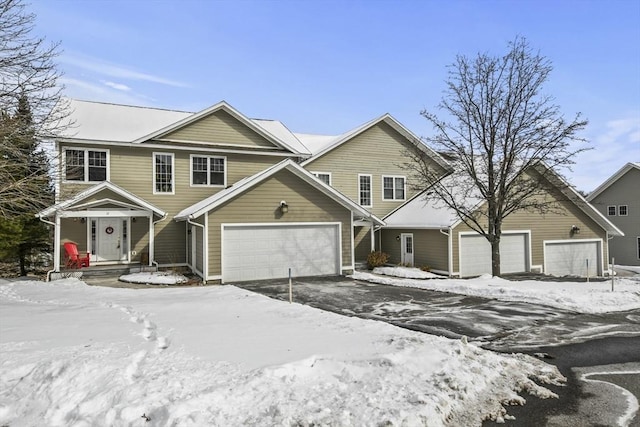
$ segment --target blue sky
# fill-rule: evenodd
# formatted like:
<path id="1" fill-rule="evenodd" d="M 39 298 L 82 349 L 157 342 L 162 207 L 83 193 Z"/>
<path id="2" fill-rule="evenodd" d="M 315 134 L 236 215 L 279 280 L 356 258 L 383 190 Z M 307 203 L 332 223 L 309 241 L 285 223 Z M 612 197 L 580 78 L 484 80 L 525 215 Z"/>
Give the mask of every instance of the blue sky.
<path id="1" fill-rule="evenodd" d="M 388 112 L 415 133 L 426 137 L 432 130 L 420 113 L 425 108 L 433 110 L 443 94 L 447 66 L 459 54 L 474 55 L 479 52 L 503 54 L 509 41 L 521 34 L 555 66 L 546 88 L 568 119 L 580 111 L 590 122 L 583 134 L 595 149 L 577 157 L 573 172 L 566 172 L 572 183 L 588 192 L 629 161 L 640 161 L 640 2 L 636 0 L 578 1 L 460 1 L 150 1 L 125 1 L 33 0 L 29 7 L 37 16 L 35 32 L 52 41 L 60 41 L 65 52 L 58 58 L 68 96 L 81 99 L 197 111 L 224 99 L 249 117 L 279 119 L 296 133 L 339 134 Z"/>

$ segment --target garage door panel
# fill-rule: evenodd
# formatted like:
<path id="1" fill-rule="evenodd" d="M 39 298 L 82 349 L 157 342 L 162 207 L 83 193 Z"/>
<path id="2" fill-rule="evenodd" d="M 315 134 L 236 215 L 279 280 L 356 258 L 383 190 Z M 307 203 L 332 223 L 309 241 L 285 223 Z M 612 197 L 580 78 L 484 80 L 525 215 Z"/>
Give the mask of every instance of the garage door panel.
<path id="1" fill-rule="evenodd" d="M 463 235 L 460 240 L 460 276 L 467 277 L 492 273 L 491 250 L 491 245 L 484 236 L 476 235 Z M 501 261 L 500 263 L 501 273 L 514 273 L 527 271 L 528 261 L 528 245 L 526 233 L 510 233 L 501 235 L 500 250 Z"/>
<path id="2" fill-rule="evenodd" d="M 594 241 L 587 242 L 573 241 L 567 241 L 563 242 L 555 242 L 545 243 L 545 273 L 557 276 L 595 276 L 600 274 L 601 257 L 600 242 Z"/>
<path id="3" fill-rule="evenodd" d="M 331 275 L 340 273 L 340 244 L 339 227 L 335 224 L 308 225 L 265 225 L 225 226 L 223 249 L 223 278 L 224 282 L 268 279 L 287 277 L 290 267 L 294 276 Z"/>

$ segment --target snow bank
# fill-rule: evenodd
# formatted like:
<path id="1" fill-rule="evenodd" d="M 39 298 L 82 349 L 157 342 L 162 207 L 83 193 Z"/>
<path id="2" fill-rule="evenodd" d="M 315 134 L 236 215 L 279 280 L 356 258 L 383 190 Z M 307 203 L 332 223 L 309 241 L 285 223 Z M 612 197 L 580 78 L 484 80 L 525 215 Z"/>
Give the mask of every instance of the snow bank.
<path id="1" fill-rule="evenodd" d="M 423 271 L 417 268 L 401 267 L 376 267 L 373 271 L 374 274 L 386 275 L 390 276 L 406 278 L 421 279 L 441 279 L 445 277 L 429 272 Z"/>
<path id="2" fill-rule="evenodd" d="M 503 355 L 483 350 L 471 344 L 404 330 L 381 322 L 341 316 L 305 306 L 278 301 L 230 286 L 143 290 L 91 287 L 74 278 L 51 282 L 0 282 L 0 349 L 3 361 L 0 367 L 0 425 L 144 425 L 146 420 L 156 426 L 239 425 L 383 425 L 479 426 L 484 418 L 503 419 L 505 403 L 525 403 L 517 393 L 523 391 L 546 398 L 554 394 L 534 382 L 558 384 L 565 380 L 555 367 L 525 355 Z"/>
<path id="3" fill-rule="evenodd" d="M 188 281 L 187 277 L 177 273 L 160 271 L 156 272 L 142 272 L 123 275 L 119 277 L 120 281 L 131 283 L 155 285 L 172 285 L 184 283 Z"/>
<path id="4" fill-rule="evenodd" d="M 355 279 L 381 284 L 425 289 L 509 301 L 518 301 L 560 308 L 583 313 L 600 313 L 631 310 L 640 308 L 640 277 L 622 278 L 616 278 L 613 293 L 610 281 L 585 283 L 581 282 L 559 282 L 530 280 L 520 281 L 511 281 L 489 275 L 485 275 L 472 279 L 421 280 L 414 279 L 385 277 L 374 274 L 363 272 L 355 272 L 351 277 Z"/>

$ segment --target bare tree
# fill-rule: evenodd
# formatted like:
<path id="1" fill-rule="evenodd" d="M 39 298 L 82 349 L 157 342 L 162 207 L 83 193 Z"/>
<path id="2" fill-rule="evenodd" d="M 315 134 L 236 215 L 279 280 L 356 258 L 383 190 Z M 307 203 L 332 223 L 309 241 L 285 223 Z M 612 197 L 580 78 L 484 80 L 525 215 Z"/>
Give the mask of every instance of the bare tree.
<path id="1" fill-rule="evenodd" d="M 33 157 L 33 144 L 25 143 L 31 137 L 40 142 L 54 137 L 64 130 L 69 124 L 65 122 L 67 108 L 61 94 L 63 89 L 58 83 L 60 75 L 54 61 L 59 51 L 59 43 L 46 44 L 44 39 L 32 35 L 35 21 L 35 15 L 26 11 L 25 6 L 20 0 L 0 0 L 0 194 L 0 218 L 9 219 L 16 215 L 21 215 L 28 211 L 34 212 L 44 207 L 50 200 L 50 193 L 43 187 L 42 168 L 22 168 L 17 165 L 28 165 Z M 30 122 L 27 128 L 21 120 L 15 120 L 20 114 L 20 104 L 28 103 L 30 114 Z M 15 173 L 20 170 L 27 173 Z M 34 149 L 41 150 L 39 145 Z"/>
<path id="2" fill-rule="evenodd" d="M 493 276 L 500 275 L 500 251 L 499 247 L 504 219 L 515 212 L 525 210 L 544 213 L 555 208 L 555 200 L 545 197 L 552 179 L 557 182 L 554 169 L 571 167 L 573 156 L 586 149 L 573 146 L 574 142 L 585 141 L 576 134 L 588 124 L 577 114 L 571 122 L 565 120 L 553 98 L 541 92 L 552 70 L 550 61 L 538 53 L 534 53 L 525 39 L 519 37 L 509 44 L 509 52 L 504 56 L 493 56 L 479 53 L 474 59 L 459 55 L 450 67 L 445 92 L 437 108 L 444 114 L 444 120 L 429 110 L 421 113 L 434 127 L 434 136 L 425 138 L 426 143 L 446 156 L 452 165 L 451 173 L 445 179 L 431 164 L 418 149 L 408 153 L 410 160 L 406 166 L 413 174 L 421 189 L 429 189 L 426 197 L 437 199 L 448 208 L 454 210 L 465 224 L 485 237 L 491 245 Z"/>

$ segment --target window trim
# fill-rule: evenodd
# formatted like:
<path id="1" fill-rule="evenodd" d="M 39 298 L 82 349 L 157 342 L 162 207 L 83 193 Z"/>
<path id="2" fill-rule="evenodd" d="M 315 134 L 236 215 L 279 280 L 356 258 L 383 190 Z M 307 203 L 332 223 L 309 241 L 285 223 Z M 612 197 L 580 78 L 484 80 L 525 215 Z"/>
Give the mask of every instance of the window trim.
<path id="1" fill-rule="evenodd" d="M 618 205 L 618 216 L 628 216 L 628 205 Z M 621 211 L 621 208 L 624 208 L 625 212 L 624 215 Z"/>
<path id="2" fill-rule="evenodd" d="M 211 155 L 195 154 L 191 154 L 189 158 L 189 173 L 190 187 L 201 188 L 203 187 L 224 188 L 227 186 L 227 173 L 228 165 L 226 156 Z M 207 158 L 207 181 L 210 182 L 210 159 L 223 159 L 224 163 L 224 173 L 223 184 L 194 184 L 193 179 L 193 157 Z"/>
<path id="3" fill-rule="evenodd" d="M 396 175 L 382 175 L 381 183 L 382 195 L 382 201 L 406 201 L 406 176 Z M 393 181 L 393 185 L 392 189 L 393 191 L 393 198 L 389 199 L 390 198 L 385 198 L 385 189 L 384 184 L 385 178 L 391 178 Z M 395 180 L 398 178 L 403 179 L 403 198 L 396 198 L 396 193 Z"/>
<path id="4" fill-rule="evenodd" d="M 358 204 L 363 207 L 370 208 L 374 207 L 373 206 L 373 182 L 372 175 L 370 174 L 358 174 L 357 183 L 357 192 L 358 190 L 357 196 Z M 369 179 L 369 197 L 370 203 L 369 205 L 365 205 L 361 203 L 361 185 L 360 178 L 362 177 L 368 177 Z"/>
<path id="5" fill-rule="evenodd" d="M 152 152 L 152 189 L 154 195 L 174 195 L 175 193 L 176 180 L 175 159 L 175 154 L 170 152 Z M 171 157 L 171 166 L 172 170 L 171 179 L 171 184 L 172 192 L 163 192 L 157 191 L 156 182 L 156 156 L 160 155 L 166 155 Z"/>
<path id="6" fill-rule="evenodd" d="M 110 181 L 110 149 L 106 148 L 93 148 L 69 146 L 64 146 L 60 149 L 62 150 L 61 169 L 62 183 L 69 184 L 95 184 L 107 181 Z M 66 162 L 67 154 L 67 150 L 84 151 L 84 176 L 83 180 L 67 180 L 66 173 L 67 167 Z M 89 151 L 106 153 L 106 176 L 104 181 L 89 181 L 89 174 L 88 153 Z"/>
<path id="7" fill-rule="evenodd" d="M 311 172 L 316 178 L 320 179 L 318 175 L 326 175 L 329 177 L 329 181 L 328 185 L 331 186 L 332 186 L 332 173 L 330 172 L 311 171 Z"/>
<path id="8" fill-rule="evenodd" d="M 640 236 L 637 236 L 637 259 L 640 260 Z"/>
<path id="9" fill-rule="evenodd" d="M 616 205 L 608 205 L 607 208 L 607 216 L 616 216 L 617 210 L 617 209 Z M 611 213 L 612 211 L 613 208 L 613 213 Z"/>

